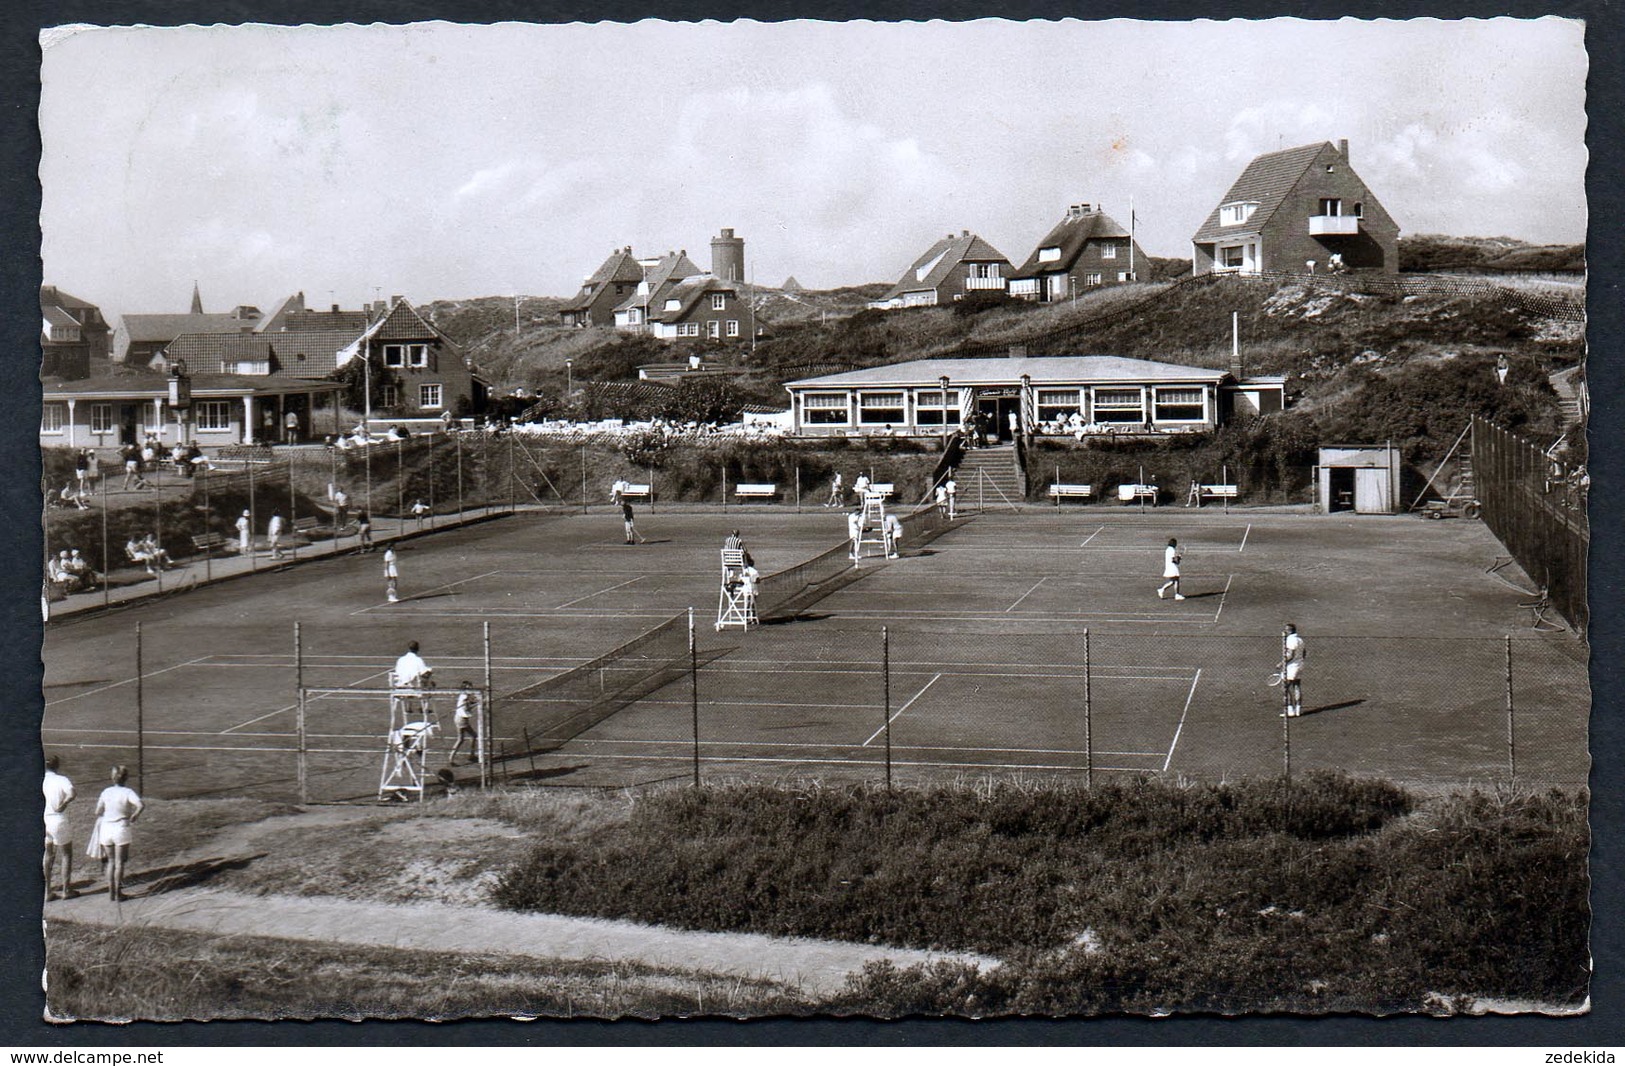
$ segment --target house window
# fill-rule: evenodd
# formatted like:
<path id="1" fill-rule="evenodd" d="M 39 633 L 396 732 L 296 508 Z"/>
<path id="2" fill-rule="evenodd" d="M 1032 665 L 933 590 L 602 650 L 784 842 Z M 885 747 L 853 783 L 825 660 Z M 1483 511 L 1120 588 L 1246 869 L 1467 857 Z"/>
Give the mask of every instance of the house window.
<path id="1" fill-rule="evenodd" d="M 41 433 L 60 434 L 64 431 L 66 421 L 66 405 L 61 403 L 44 403 L 42 410 Z"/>
<path id="2" fill-rule="evenodd" d="M 425 409 L 437 409 L 442 407 L 442 384 L 421 384 L 419 388 L 419 407 Z"/>
<path id="3" fill-rule="evenodd" d="M 1061 250 L 1058 246 L 1040 249 L 1038 258 L 1040 263 L 1047 262 L 1054 262 L 1060 259 Z"/>
<path id="4" fill-rule="evenodd" d="M 1337 217 L 1342 215 L 1342 200 L 1334 198 L 1324 198 L 1319 201 L 1319 214 L 1322 216 Z"/>
<path id="5" fill-rule="evenodd" d="M 739 320 L 728 320 L 726 324 L 726 335 L 729 337 L 737 337 L 740 335 Z"/>
<path id="6" fill-rule="evenodd" d="M 1154 391 L 1155 419 L 1160 422 L 1167 421 L 1198 422 L 1205 420 L 1206 414 L 1203 389 L 1199 387 L 1159 387 Z"/>
<path id="7" fill-rule="evenodd" d="M 1090 273 L 1086 275 L 1085 281 L 1086 285 L 1095 286 L 1102 284 L 1102 273 Z"/>
<path id="8" fill-rule="evenodd" d="M 718 320 L 711 320 L 707 322 L 707 336 L 711 339 L 716 339 L 720 337 L 721 329 L 721 322 Z"/>
<path id="9" fill-rule="evenodd" d="M 1036 410 L 1038 420 L 1042 422 L 1062 421 L 1074 414 L 1082 414 L 1081 390 L 1074 389 L 1064 390 L 1038 390 L 1036 396 Z"/>
<path id="10" fill-rule="evenodd" d="M 1220 225 L 1237 225 L 1250 219 L 1259 205 L 1257 202 L 1236 202 L 1220 206 Z"/>
<path id="11" fill-rule="evenodd" d="M 672 298 L 665 301 L 664 310 L 669 312 L 681 310 L 681 299 Z"/>
<path id="12" fill-rule="evenodd" d="M 1243 269 L 1245 265 L 1245 248 L 1240 245 L 1222 247 L 1219 251 L 1219 263 L 1224 269 L 1239 270 Z"/>
<path id="13" fill-rule="evenodd" d="M 952 388 L 945 393 L 939 390 L 921 390 L 915 394 L 916 424 L 922 426 L 939 426 L 957 424 L 959 413 L 959 391 Z"/>
<path id="14" fill-rule="evenodd" d="M 1095 388 L 1093 395 L 1094 422 L 1140 423 L 1145 421 L 1145 415 L 1142 390 L 1138 388 Z"/>
<path id="15" fill-rule="evenodd" d="M 1101 245 L 1100 253 L 1102 259 L 1113 259 L 1117 258 L 1118 250 L 1118 245 L 1114 242 L 1106 242 Z"/>
<path id="16" fill-rule="evenodd" d="M 231 403 L 227 401 L 212 400 L 195 402 L 193 407 L 195 426 L 200 431 L 226 431 L 231 429 Z"/>
<path id="17" fill-rule="evenodd" d="M 1354 217 L 1363 219 L 1363 202 L 1357 201 L 1353 204 L 1353 209 L 1352 213 Z"/>
<path id="18" fill-rule="evenodd" d="M 380 391 L 380 406 L 387 408 L 394 408 L 399 406 L 400 402 L 399 388 L 395 385 L 382 385 Z"/>
<path id="19" fill-rule="evenodd" d="M 999 263 L 973 263 L 968 265 L 968 276 L 972 278 L 985 279 L 998 279 L 1000 275 Z"/>
<path id="20" fill-rule="evenodd" d="M 624 295 L 625 293 L 625 284 L 617 283 L 615 287 L 615 292 L 617 296 Z"/>
<path id="21" fill-rule="evenodd" d="M 844 425 L 849 423 L 849 401 L 846 393 L 809 393 L 802 397 L 803 420 L 808 424 L 837 425 Z"/>
<path id="22" fill-rule="evenodd" d="M 405 363 L 405 346 L 398 344 L 389 344 L 384 346 L 383 353 L 383 366 L 388 367 L 403 367 Z"/>
<path id="23" fill-rule="evenodd" d="M 904 396 L 903 392 L 878 392 L 874 393 L 859 393 L 859 423 L 873 425 L 902 425 L 905 421 Z"/>
<path id="24" fill-rule="evenodd" d="M 681 335 L 696 338 L 700 335 L 700 324 L 696 322 L 682 324 L 681 329 Z"/>
<path id="25" fill-rule="evenodd" d="M 640 324 L 640 311 L 636 308 L 631 308 L 626 312 L 628 325 L 636 325 Z"/>
<path id="26" fill-rule="evenodd" d="M 725 310 L 726 304 L 726 294 L 722 293 L 712 293 L 711 304 L 712 310 L 717 311 Z"/>
<path id="27" fill-rule="evenodd" d="M 113 408 L 111 404 L 100 403 L 91 405 L 90 412 L 90 430 L 94 433 L 107 433 L 113 431 Z"/>
<path id="28" fill-rule="evenodd" d="M 1117 273 L 1117 282 L 1126 282 L 1135 280 L 1135 276 L 1132 272 L 1122 271 Z"/>

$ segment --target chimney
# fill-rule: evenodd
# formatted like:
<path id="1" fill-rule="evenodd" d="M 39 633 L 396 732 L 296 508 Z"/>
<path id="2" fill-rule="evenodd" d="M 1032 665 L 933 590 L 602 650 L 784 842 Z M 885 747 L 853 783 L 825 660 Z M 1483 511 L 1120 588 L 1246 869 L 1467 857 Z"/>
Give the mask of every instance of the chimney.
<path id="1" fill-rule="evenodd" d="M 340 309 L 340 305 L 336 303 L 331 305 L 331 313 L 337 314 Z"/>
<path id="2" fill-rule="evenodd" d="M 968 238 L 972 235 L 968 229 L 964 229 L 962 232 L 962 237 Z"/>
<path id="3" fill-rule="evenodd" d="M 1338 148 L 1339 152 L 1347 163 L 1349 154 L 1349 141 L 1345 138 L 1338 141 Z"/>
<path id="4" fill-rule="evenodd" d="M 389 306 L 392 308 L 403 300 L 403 296 L 399 294 L 395 294 L 390 297 Z"/>

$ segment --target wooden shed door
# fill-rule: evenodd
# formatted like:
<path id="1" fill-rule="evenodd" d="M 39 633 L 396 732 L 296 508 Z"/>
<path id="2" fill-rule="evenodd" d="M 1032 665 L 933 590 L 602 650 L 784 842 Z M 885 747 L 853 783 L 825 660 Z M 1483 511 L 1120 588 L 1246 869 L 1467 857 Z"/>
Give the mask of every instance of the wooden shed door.
<path id="1" fill-rule="evenodd" d="M 1355 509 L 1357 513 L 1368 513 L 1385 514 L 1392 513 L 1388 489 L 1388 471 L 1383 468 L 1357 468 L 1355 472 Z"/>

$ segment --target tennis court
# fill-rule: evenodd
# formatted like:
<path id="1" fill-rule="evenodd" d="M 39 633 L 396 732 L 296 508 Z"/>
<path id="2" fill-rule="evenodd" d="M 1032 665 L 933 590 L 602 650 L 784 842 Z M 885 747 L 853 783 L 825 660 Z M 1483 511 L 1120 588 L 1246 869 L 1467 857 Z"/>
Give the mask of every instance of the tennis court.
<path id="1" fill-rule="evenodd" d="M 1295 621 L 1310 643 L 1304 718 L 1290 723 L 1293 769 L 1340 768 L 1421 783 L 1487 783 L 1508 777 L 1508 694 L 1515 709 L 1518 779 L 1568 785 L 1585 781 L 1588 691 L 1582 650 L 1569 638 L 1530 634 L 1518 592 L 1483 573 L 1499 548 L 1478 523 L 1089 507 L 1072 511 L 980 516 L 894 561 L 870 560 L 797 617 L 744 632 L 713 633 L 718 548 L 727 529 L 740 526 L 764 573 L 780 569 L 838 543 L 840 514 L 662 515 L 639 520 L 650 543 L 626 548 L 614 518 L 510 519 L 417 541 L 401 552 L 404 603 L 383 605 L 378 555 L 346 557 L 198 590 L 185 597 L 49 630 L 44 742 L 71 761 L 134 761 L 136 698 L 133 622 L 143 622 L 139 704 L 148 790 L 160 795 L 289 793 L 297 687 L 376 686 L 408 640 L 418 640 L 446 689 L 466 677 L 496 692 L 494 747 L 507 749 L 506 774 L 554 785 L 613 786 L 691 776 L 881 780 L 888 766 L 899 781 L 993 774 L 1165 773 L 1211 778 L 1280 772 L 1284 739 L 1277 690 L 1267 686 L 1283 621 Z M 312 798 L 347 799 L 374 795 L 387 716 L 379 699 L 314 699 L 307 727 Z M 674 625 L 640 662 L 600 661 L 590 673 L 598 686 L 622 672 L 634 687 L 602 705 L 547 684 L 692 607 L 696 610 L 697 673 L 688 675 L 687 625 Z M 1159 600 L 1161 548 L 1177 536 L 1184 556 L 1186 601 Z M 294 677 L 293 624 L 300 621 L 302 677 Z M 451 747 L 447 700 L 438 750 Z"/>

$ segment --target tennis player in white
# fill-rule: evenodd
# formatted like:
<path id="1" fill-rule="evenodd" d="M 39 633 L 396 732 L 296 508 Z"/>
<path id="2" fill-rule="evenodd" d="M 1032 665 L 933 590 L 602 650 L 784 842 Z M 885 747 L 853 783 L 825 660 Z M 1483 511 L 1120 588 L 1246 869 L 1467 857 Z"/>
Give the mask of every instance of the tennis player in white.
<path id="1" fill-rule="evenodd" d="M 1301 676 L 1305 660 L 1305 641 L 1297 632 L 1295 625 L 1286 624 L 1283 631 L 1283 646 L 1282 675 L 1285 686 L 1286 709 L 1281 714 L 1285 717 L 1294 717 L 1302 715 Z"/>
<path id="2" fill-rule="evenodd" d="M 64 811 L 76 795 L 71 779 L 60 773 L 60 758 L 52 754 L 46 761 L 46 771 L 43 778 L 44 818 L 44 834 L 43 874 L 47 900 L 58 898 L 51 890 L 56 857 L 60 857 L 62 862 L 62 887 L 60 898 L 73 899 L 74 893 L 71 888 L 73 835 Z"/>
<path id="3" fill-rule="evenodd" d="M 1185 597 L 1179 591 L 1181 555 L 1175 538 L 1170 538 L 1165 549 L 1165 560 L 1163 574 L 1165 582 L 1157 591 L 1158 598 L 1164 598 L 1167 591 L 1171 588 L 1174 593 L 1174 599 L 1183 601 Z"/>

